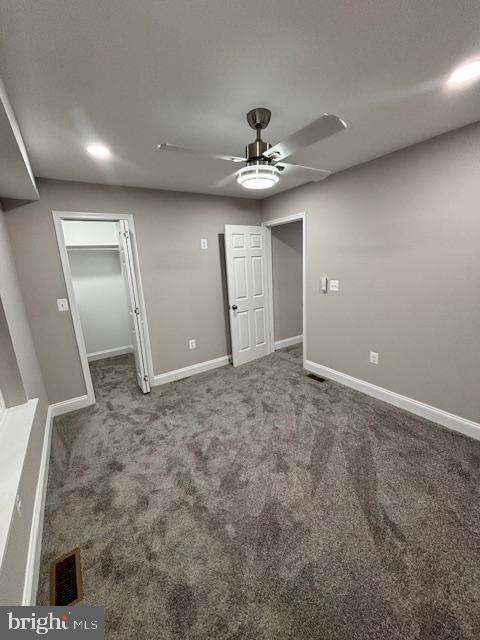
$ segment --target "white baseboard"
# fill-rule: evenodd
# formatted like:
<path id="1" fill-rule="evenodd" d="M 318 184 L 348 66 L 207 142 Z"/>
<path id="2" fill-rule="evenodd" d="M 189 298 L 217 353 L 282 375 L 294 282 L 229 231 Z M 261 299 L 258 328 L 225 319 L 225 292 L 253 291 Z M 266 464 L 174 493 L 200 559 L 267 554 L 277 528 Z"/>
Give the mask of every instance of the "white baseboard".
<path id="1" fill-rule="evenodd" d="M 92 399 L 87 395 L 79 397 L 53 404 L 48 407 L 37 485 L 35 496 L 29 544 L 22 602 L 23 606 L 33 606 L 36 602 L 40 566 L 43 526 L 47 487 L 53 424 L 54 417 L 92 405 Z"/>
<path id="2" fill-rule="evenodd" d="M 303 335 L 299 335 L 277 341 L 275 341 L 274 346 L 275 350 L 295 345 L 303 342 Z"/>
<path id="3" fill-rule="evenodd" d="M 92 399 L 88 395 L 84 395 L 74 398 L 73 398 L 50 405 L 50 409 L 53 417 L 54 417 L 83 408 L 84 408 L 93 404 Z"/>
<path id="4" fill-rule="evenodd" d="M 87 360 L 90 362 L 97 360 L 123 355 L 129 353 L 133 351 L 132 345 L 127 345 L 125 346 L 103 350 L 95 352 L 87 353 Z"/>
<path id="5" fill-rule="evenodd" d="M 305 369 L 320 376 L 330 379 L 386 402 L 448 428 L 478 440 L 480 440 L 480 424 L 421 402 L 340 372 L 319 364 L 306 360 L 304 364 Z"/>
<path id="6" fill-rule="evenodd" d="M 40 462 L 39 472 L 33 510 L 29 544 L 27 555 L 27 561 L 22 602 L 22 606 L 32 606 L 36 604 L 40 566 L 43 528 L 50 455 L 53 420 L 54 414 L 50 405 L 47 412 L 45 431 Z"/>
<path id="7" fill-rule="evenodd" d="M 215 368 L 224 366 L 230 363 L 230 356 L 223 356 L 218 358 L 192 365 L 165 373 L 154 375 L 153 386 L 156 386 L 191 376 L 192 375 L 208 371 Z"/>

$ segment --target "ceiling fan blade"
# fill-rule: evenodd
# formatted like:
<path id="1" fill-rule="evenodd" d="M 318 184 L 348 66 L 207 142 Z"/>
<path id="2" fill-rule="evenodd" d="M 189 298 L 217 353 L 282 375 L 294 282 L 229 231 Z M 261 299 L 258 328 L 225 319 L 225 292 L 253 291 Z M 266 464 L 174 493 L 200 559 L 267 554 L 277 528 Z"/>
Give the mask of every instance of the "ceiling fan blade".
<path id="1" fill-rule="evenodd" d="M 328 177 L 331 173 L 331 171 L 309 167 L 292 163 L 286 163 L 282 161 L 276 165 L 279 168 L 284 167 L 285 169 L 282 173 L 282 175 L 288 175 L 296 178 L 300 178 L 306 181 L 320 181 Z"/>
<path id="2" fill-rule="evenodd" d="M 229 161 L 237 163 L 246 162 L 246 158 L 221 154 L 217 154 L 190 149 L 179 146 L 174 145 L 167 143 L 162 143 L 157 145 L 157 148 L 161 151 L 170 151 L 183 152 L 188 153 L 194 155 L 199 155 L 208 156 L 212 158 L 217 159 Z"/>
<path id="3" fill-rule="evenodd" d="M 329 114 L 325 114 L 302 129 L 289 136 L 266 151 L 263 155 L 267 157 L 272 158 L 276 161 L 279 161 L 306 147 L 345 129 L 347 126 L 345 122 L 337 116 Z"/>
<path id="4" fill-rule="evenodd" d="M 235 181 L 237 173 L 235 170 L 235 172 L 226 176 L 212 185 L 213 190 L 214 189 L 220 189 L 227 186 L 236 184 L 235 183 Z"/>

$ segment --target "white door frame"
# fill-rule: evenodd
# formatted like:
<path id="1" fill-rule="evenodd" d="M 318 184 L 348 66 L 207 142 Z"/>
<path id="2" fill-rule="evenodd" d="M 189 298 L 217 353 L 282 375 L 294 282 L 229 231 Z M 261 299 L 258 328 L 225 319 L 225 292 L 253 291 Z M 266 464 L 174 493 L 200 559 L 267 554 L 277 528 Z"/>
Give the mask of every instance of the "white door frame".
<path id="1" fill-rule="evenodd" d="M 267 243 L 267 277 L 269 290 L 268 294 L 269 300 L 268 302 L 270 334 L 269 339 L 269 354 L 275 350 L 274 341 L 274 322 L 273 299 L 273 271 L 272 262 L 273 258 L 272 251 L 271 228 L 297 221 L 302 221 L 302 319 L 303 347 L 303 365 L 305 365 L 307 351 L 306 336 L 306 212 L 301 212 L 261 222 L 266 227 Z"/>
<path id="2" fill-rule="evenodd" d="M 101 213 L 93 213 L 70 211 L 60 211 L 54 210 L 52 212 L 60 256 L 65 280 L 71 315 L 87 393 L 90 405 L 96 403 L 87 354 L 84 337 L 74 291 L 72 277 L 68 255 L 62 224 L 63 220 L 94 221 L 104 221 L 117 222 L 121 220 L 127 220 L 130 232 L 130 239 L 133 252 L 135 273 L 143 322 L 148 375 L 152 385 L 154 379 L 153 364 L 145 304 L 142 285 L 133 215 L 129 214 Z"/>

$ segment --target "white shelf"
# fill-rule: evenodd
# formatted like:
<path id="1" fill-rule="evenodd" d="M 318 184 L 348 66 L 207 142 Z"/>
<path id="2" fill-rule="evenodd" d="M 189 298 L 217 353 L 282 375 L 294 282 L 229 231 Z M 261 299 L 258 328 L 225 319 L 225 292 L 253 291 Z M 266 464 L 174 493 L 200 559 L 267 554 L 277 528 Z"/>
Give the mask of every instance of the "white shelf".
<path id="1" fill-rule="evenodd" d="M 79 251 L 79 250 L 83 251 L 88 250 L 86 251 L 96 250 L 115 251 L 119 251 L 119 245 L 115 244 L 101 244 L 97 245 L 68 245 L 67 248 L 68 251 Z"/>

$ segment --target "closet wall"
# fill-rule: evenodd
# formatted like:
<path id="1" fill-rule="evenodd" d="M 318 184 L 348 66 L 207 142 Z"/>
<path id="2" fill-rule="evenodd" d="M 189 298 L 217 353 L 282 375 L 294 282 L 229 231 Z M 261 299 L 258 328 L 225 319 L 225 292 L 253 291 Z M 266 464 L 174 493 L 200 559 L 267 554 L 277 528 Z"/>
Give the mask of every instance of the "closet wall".
<path id="1" fill-rule="evenodd" d="M 302 279 L 302 246 L 303 242 L 302 221 L 299 221 L 272 227 L 272 264 L 273 286 L 274 330 L 274 339 L 277 342 L 302 335 L 303 314 L 302 301 L 303 286 Z"/>
<path id="2" fill-rule="evenodd" d="M 112 356 L 131 351 L 131 335 L 126 290 L 121 268 L 117 234 L 115 222 L 85 221 L 63 221 L 63 227 L 68 253 L 73 285 L 89 360 Z"/>

